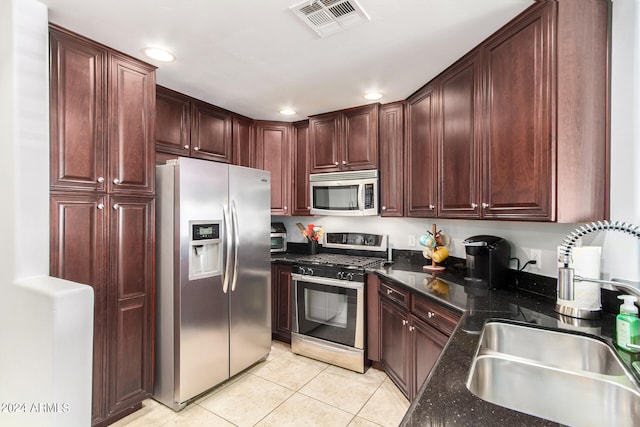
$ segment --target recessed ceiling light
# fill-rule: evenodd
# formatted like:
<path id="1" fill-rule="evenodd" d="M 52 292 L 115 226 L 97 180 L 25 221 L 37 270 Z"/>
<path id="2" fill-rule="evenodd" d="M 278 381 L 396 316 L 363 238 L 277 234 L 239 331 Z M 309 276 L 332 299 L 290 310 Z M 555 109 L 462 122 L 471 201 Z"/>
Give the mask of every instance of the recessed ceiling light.
<path id="1" fill-rule="evenodd" d="M 172 53 L 164 49 L 156 47 L 145 47 L 142 51 L 145 55 L 152 59 L 163 62 L 171 62 L 175 60 L 175 55 Z"/>
<path id="2" fill-rule="evenodd" d="M 297 114 L 295 110 L 291 109 L 282 109 L 281 111 L 280 109 L 280 114 L 289 116 Z"/>
<path id="3" fill-rule="evenodd" d="M 370 100 L 377 100 L 383 97 L 383 94 L 379 92 L 369 92 L 364 95 L 364 98 Z"/>

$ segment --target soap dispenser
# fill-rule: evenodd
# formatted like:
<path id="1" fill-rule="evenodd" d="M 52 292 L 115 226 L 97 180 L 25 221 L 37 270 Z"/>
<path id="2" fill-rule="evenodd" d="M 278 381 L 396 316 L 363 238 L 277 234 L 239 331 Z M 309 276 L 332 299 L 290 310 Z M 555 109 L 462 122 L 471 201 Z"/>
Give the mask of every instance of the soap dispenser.
<path id="1" fill-rule="evenodd" d="M 633 352 L 639 352 L 635 349 L 629 348 L 627 344 L 639 344 L 639 327 L 640 321 L 637 316 L 638 310 L 634 303 L 638 299 L 634 296 L 630 295 L 621 295 L 617 297 L 623 301 L 620 311 L 616 318 L 616 345 L 622 349 Z"/>

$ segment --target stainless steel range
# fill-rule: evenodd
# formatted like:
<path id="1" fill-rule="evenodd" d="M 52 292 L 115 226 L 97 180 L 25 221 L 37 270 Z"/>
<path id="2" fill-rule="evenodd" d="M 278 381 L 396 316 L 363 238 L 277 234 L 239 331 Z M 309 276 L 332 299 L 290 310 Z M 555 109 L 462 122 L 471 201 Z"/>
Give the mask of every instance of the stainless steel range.
<path id="1" fill-rule="evenodd" d="M 294 318 L 292 337 L 292 352 L 363 373 L 365 370 L 364 343 L 365 332 L 364 317 L 364 294 L 366 269 L 379 266 L 385 259 L 387 248 L 387 236 L 364 233 L 326 233 L 323 248 L 332 252 L 301 257 L 293 267 L 292 279 L 294 290 L 293 312 Z"/>

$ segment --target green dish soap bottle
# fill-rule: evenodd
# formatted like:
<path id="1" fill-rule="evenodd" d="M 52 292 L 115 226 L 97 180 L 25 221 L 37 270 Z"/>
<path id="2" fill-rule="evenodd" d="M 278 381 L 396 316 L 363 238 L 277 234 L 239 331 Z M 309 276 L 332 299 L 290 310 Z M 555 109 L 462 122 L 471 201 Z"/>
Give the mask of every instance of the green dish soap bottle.
<path id="1" fill-rule="evenodd" d="M 638 349 L 629 348 L 627 344 L 639 344 L 639 329 L 640 321 L 637 316 L 638 310 L 634 303 L 638 299 L 634 296 L 630 295 L 621 295 L 617 297 L 625 302 L 621 303 L 620 312 L 616 318 L 616 345 L 621 349 L 632 352 L 638 352 Z"/>

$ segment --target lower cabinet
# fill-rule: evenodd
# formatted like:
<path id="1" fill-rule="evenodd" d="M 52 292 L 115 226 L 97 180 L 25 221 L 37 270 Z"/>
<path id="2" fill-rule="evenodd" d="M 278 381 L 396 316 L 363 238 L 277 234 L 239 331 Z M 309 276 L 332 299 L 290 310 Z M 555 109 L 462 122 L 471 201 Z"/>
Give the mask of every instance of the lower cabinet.
<path id="1" fill-rule="evenodd" d="M 154 311 L 153 292 L 154 284 L 155 200 L 150 198 L 60 192 L 51 194 L 50 272 L 52 276 L 87 284 L 94 288 L 94 327 L 92 425 L 107 425 L 136 408 L 142 401 L 150 396 L 153 390 L 153 327 Z"/>
<path id="2" fill-rule="evenodd" d="M 406 396 L 412 400 L 429 374 L 459 320 L 459 316 L 436 303 L 379 278 L 378 283 L 379 314 L 376 320 L 369 310 L 369 337 L 373 333 L 372 328 L 378 328 L 378 349 L 368 349 L 369 358 L 379 363 L 383 369 Z M 379 360 L 371 358 L 377 352 Z"/>
<path id="3" fill-rule="evenodd" d="M 293 293 L 291 276 L 292 270 L 291 265 L 273 264 L 272 267 L 272 337 L 277 340 L 289 343 L 291 342 L 292 322 L 292 303 Z"/>

